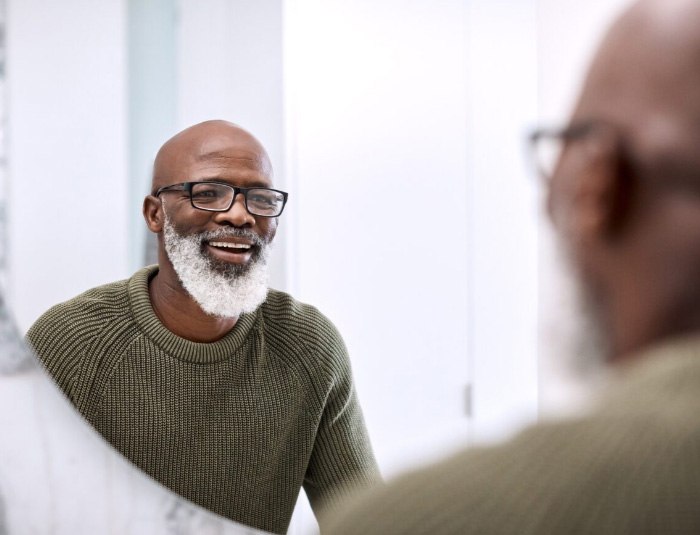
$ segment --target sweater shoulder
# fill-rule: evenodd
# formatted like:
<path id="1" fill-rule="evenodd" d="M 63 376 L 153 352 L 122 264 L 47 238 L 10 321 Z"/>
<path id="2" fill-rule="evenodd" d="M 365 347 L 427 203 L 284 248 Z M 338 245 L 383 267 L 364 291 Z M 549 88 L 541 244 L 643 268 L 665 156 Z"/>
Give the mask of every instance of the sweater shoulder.
<path id="1" fill-rule="evenodd" d="M 276 290 L 270 290 L 266 300 L 261 308 L 264 322 L 266 338 L 276 345 L 298 351 L 309 365 L 320 365 L 330 371 L 346 371 L 348 367 L 347 349 L 340 333 L 331 320 L 322 313 L 314 306 L 301 302 L 284 292 Z"/>
<path id="2" fill-rule="evenodd" d="M 122 280 L 90 289 L 75 297 L 53 306 L 40 316 L 30 328 L 26 336 L 31 342 L 50 332 L 61 331 L 64 335 L 70 333 L 74 335 L 89 334 L 96 326 L 108 323 L 117 315 L 123 315 L 128 303 L 127 280 Z"/>
<path id="3" fill-rule="evenodd" d="M 276 290 L 270 290 L 267 298 L 262 307 L 264 317 L 267 321 L 267 330 L 273 333 L 284 333 L 314 346 L 318 345 L 330 349 L 339 344 L 344 347 L 341 335 L 331 320 L 318 310 L 315 306 L 301 302 L 284 292 Z"/>
<path id="4" fill-rule="evenodd" d="M 71 299 L 53 306 L 35 321 L 26 334 L 26 339 L 31 348 L 50 374 L 64 387 L 73 379 L 80 361 L 84 358 L 97 358 L 87 350 L 106 328 L 111 326 L 115 332 L 124 331 L 115 327 L 130 317 L 128 313 L 129 301 L 127 288 L 128 280 L 122 280 L 91 289 Z"/>

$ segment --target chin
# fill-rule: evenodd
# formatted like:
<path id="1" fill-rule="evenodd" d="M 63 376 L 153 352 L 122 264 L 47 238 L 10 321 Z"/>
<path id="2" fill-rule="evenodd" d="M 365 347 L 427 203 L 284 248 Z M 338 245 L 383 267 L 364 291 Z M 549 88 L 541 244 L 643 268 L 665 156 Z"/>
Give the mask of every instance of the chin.
<path id="1" fill-rule="evenodd" d="M 220 274 L 228 277 L 244 275 L 249 272 L 251 268 L 259 259 L 259 251 L 256 250 L 245 264 L 238 264 L 226 262 L 212 256 L 211 256 L 204 251 L 202 251 L 202 256 L 206 259 L 209 266 L 212 270 Z"/>

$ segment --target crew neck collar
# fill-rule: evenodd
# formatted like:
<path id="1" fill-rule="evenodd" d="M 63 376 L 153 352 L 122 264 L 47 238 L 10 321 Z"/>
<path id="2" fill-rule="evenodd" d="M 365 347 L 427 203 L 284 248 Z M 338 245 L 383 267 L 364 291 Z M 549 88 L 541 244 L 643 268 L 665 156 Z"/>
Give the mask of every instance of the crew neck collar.
<path id="1" fill-rule="evenodd" d="M 173 333 L 164 326 L 155 313 L 151 304 L 148 288 L 149 280 L 158 273 L 158 265 L 152 265 L 139 270 L 128 280 L 128 291 L 131 311 L 136 322 L 146 336 L 159 346 L 168 354 L 182 361 L 203 364 L 218 362 L 231 357 L 243 348 L 258 317 L 258 311 L 241 315 L 233 328 L 221 339 L 215 342 L 208 343 L 196 342 L 183 338 Z"/>

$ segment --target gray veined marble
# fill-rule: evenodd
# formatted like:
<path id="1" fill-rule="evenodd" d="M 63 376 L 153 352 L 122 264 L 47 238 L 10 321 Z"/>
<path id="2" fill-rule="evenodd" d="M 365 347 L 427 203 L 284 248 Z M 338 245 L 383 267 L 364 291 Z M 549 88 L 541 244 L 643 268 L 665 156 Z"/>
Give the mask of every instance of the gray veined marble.
<path id="1" fill-rule="evenodd" d="M 0 297 L 0 377 L 22 372 L 34 366 L 34 358 L 26 348 L 17 330 L 4 301 Z"/>
<path id="2" fill-rule="evenodd" d="M 227 520 L 200 508 L 169 491 L 140 471 L 109 446 L 81 417 L 48 377 L 21 340 L 4 303 L 0 300 L 0 445 L 0 535 L 79 535 L 83 534 L 146 535 L 254 535 L 262 532 Z"/>

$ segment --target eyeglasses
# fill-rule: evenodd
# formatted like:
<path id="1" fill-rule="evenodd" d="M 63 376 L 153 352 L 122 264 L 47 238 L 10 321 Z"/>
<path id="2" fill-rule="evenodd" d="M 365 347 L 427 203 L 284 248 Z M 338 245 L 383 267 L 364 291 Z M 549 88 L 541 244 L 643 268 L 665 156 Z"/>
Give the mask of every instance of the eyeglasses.
<path id="1" fill-rule="evenodd" d="M 567 143 L 574 140 L 584 138 L 595 132 L 607 130 L 611 127 L 603 123 L 591 121 L 575 123 L 567 127 L 559 129 L 544 128 L 536 130 L 530 134 L 529 139 L 534 165 L 536 169 L 545 181 L 549 181 L 553 176 Z"/>
<path id="2" fill-rule="evenodd" d="M 264 217 L 276 217 L 281 215 L 288 197 L 288 193 L 278 190 L 260 187 L 244 188 L 211 181 L 202 181 L 200 182 L 187 182 L 161 187 L 154 194 L 157 198 L 162 192 L 175 191 L 184 191 L 189 194 L 191 205 L 197 209 L 215 212 L 225 212 L 230 209 L 239 193 L 243 194 L 247 211 L 252 215 Z"/>

